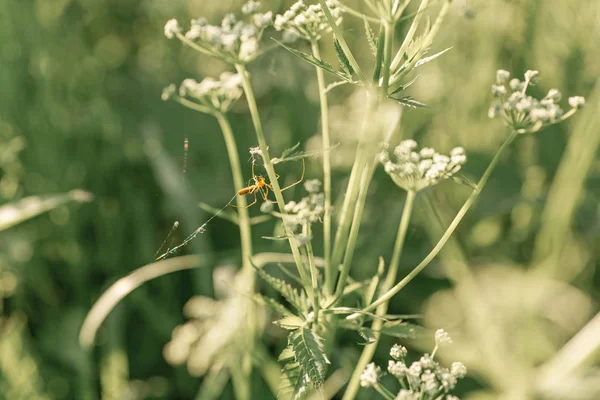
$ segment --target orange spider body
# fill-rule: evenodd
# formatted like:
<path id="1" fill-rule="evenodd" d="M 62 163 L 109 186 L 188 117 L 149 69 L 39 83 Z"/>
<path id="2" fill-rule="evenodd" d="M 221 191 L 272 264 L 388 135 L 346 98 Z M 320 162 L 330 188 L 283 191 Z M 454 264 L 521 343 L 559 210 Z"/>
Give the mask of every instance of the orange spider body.
<path id="1" fill-rule="evenodd" d="M 271 184 L 267 184 L 265 178 L 262 176 L 255 176 L 257 177 L 252 177 L 255 182 L 254 184 L 247 187 L 241 189 L 237 192 L 240 196 L 242 195 L 253 194 L 258 191 L 259 191 L 264 188 L 270 189 L 272 190 Z"/>
<path id="2" fill-rule="evenodd" d="M 250 194 L 254 195 L 254 201 L 250 204 L 242 208 L 248 208 L 257 203 L 257 193 L 260 193 L 263 200 L 266 201 L 268 200 L 269 189 L 273 190 L 272 185 L 266 182 L 265 177 L 261 176 L 254 175 L 254 164 L 252 164 L 252 172 L 253 176 L 251 180 L 248 182 L 248 186 L 237 191 L 238 196 L 242 196 Z M 282 192 L 300 183 L 304 179 L 305 167 L 304 159 L 302 159 L 302 174 L 300 180 L 280 190 Z M 250 184 L 253 180 L 255 184 Z M 276 177 L 279 178 L 279 175 L 276 174 Z M 233 205 L 232 206 L 237 208 L 237 206 Z"/>

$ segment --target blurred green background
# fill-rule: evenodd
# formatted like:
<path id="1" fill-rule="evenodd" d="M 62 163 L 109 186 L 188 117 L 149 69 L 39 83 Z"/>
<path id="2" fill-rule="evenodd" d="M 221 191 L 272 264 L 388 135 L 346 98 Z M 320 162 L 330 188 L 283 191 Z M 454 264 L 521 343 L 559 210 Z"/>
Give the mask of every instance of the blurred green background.
<path id="1" fill-rule="evenodd" d="M 0 205 L 29 196 L 64 193 L 79 187 L 95 195 L 91 203 L 65 205 L 0 233 L 0 285 L 2 320 L 0 327 L 0 399 L 194 399 L 201 381 L 182 368 L 169 365 L 161 355 L 174 327 L 185 321 L 181 309 L 192 295 L 213 293 L 211 268 L 175 273 L 150 282 L 125 299 L 106 320 L 93 352 L 82 351 L 76 339 L 84 317 L 95 300 L 112 282 L 154 259 L 154 255 L 176 219 L 181 222 L 178 240 L 209 217 L 196 206 L 201 201 L 220 208 L 239 188 L 233 187 L 225 146 L 215 120 L 159 98 L 163 87 L 184 79 L 218 75 L 226 66 L 200 55 L 163 35 L 164 22 L 174 17 L 184 22 L 202 15 L 217 23 L 224 13 L 239 9 L 242 0 L 95 0 L 1 0 L 0 5 Z M 451 282 L 461 281 L 457 272 L 467 265 L 486 286 L 485 296 L 490 296 L 488 317 L 526 372 L 549 358 L 598 311 L 600 277 L 597 272 L 600 237 L 600 164 L 597 158 L 600 130 L 600 89 L 595 89 L 600 72 L 600 3 L 594 0 L 456 0 L 432 50 L 454 49 L 425 67 L 410 94 L 433 108 L 425 110 L 406 109 L 394 141 L 410 137 L 444 152 L 459 144 L 467 149 L 466 176 L 476 181 L 508 132 L 499 121 L 487 119 L 490 96 L 489 88 L 499 67 L 520 75 L 528 69 L 540 69 L 541 81 L 531 92 L 541 96 L 554 86 L 566 96 L 585 95 L 589 106 L 569 121 L 530 137 L 520 138 L 491 179 L 480 200 L 460 226 L 454 240 L 430 268 L 393 299 L 393 313 L 425 313 L 425 324 L 459 329 L 470 312 L 455 297 Z M 261 113 L 274 155 L 300 141 L 307 148 L 318 148 L 319 110 L 314 69 L 282 50 L 274 50 L 251 65 Z M 376 268 L 378 256 L 390 257 L 404 195 L 380 169 L 373 183 L 352 273 L 357 278 L 367 278 Z M 440 234 L 471 189 L 448 181 L 421 195 L 399 273 L 410 271 L 436 242 Z M 351 166 L 356 134 L 350 119 L 363 106 L 350 87 L 342 87 L 331 92 L 334 155 L 334 194 L 342 191 Z M 205 253 L 214 266 L 237 264 L 239 237 L 235 226 L 218 218 L 183 253 Z M 493 398 L 507 383 L 479 359 L 473 345 L 461 347 L 459 339 L 452 360 L 463 360 L 474 374 L 458 387 L 461 397 Z M 243 160 L 256 143 L 245 103 L 241 100 L 230 116 Z M 347 16 L 343 28 L 362 63 L 370 62 L 361 21 Z M 539 269 L 539 279 L 554 278 L 557 286 L 530 301 L 544 303 L 521 315 L 522 307 L 541 284 L 524 272 Z M 358 335 L 342 335 L 335 356 L 351 365 L 360 350 Z M 254 229 L 255 251 L 286 251 L 285 245 L 259 239 L 273 233 L 273 222 Z M 170 165 L 183 166 L 183 138 L 190 138 L 186 175 L 163 173 Z M 264 8 L 282 13 L 293 1 L 263 1 Z M 324 58 L 336 61 L 330 37 L 323 40 Z M 319 159 L 308 162 L 307 177 L 320 177 Z M 282 337 L 265 335 L 264 340 L 275 355 Z M 281 173 L 292 181 L 300 172 L 287 165 Z M 380 344 L 380 365 L 393 341 Z M 263 382 L 257 377 L 256 393 L 266 393 Z M 404 23 L 396 33 L 399 40 L 410 25 Z M 345 1 L 360 10 L 360 0 Z M 230 387 L 221 398 L 234 398 Z"/>

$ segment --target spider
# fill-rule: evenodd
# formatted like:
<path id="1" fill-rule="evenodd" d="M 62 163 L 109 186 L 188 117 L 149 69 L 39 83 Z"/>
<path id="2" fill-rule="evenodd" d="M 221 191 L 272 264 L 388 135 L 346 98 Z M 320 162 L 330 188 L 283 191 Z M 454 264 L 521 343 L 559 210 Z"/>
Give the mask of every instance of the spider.
<path id="1" fill-rule="evenodd" d="M 239 190 L 236 195 L 242 196 L 250 194 L 254 194 L 254 201 L 250 204 L 242 208 L 248 208 L 252 206 L 257 203 L 257 192 L 260 192 L 261 196 L 265 202 L 268 200 L 269 189 L 273 190 L 272 185 L 266 182 L 265 177 L 256 175 L 254 169 L 254 162 L 252 165 L 252 178 L 248 182 L 248 186 Z M 305 163 L 303 158 L 302 160 L 302 173 L 300 179 L 296 182 L 280 190 L 282 192 L 297 185 L 303 181 L 305 172 Z M 253 180 L 255 184 L 250 184 Z M 276 178 L 280 177 L 277 173 Z M 231 206 L 238 208 L 237 206 L 233 205 Z"/>

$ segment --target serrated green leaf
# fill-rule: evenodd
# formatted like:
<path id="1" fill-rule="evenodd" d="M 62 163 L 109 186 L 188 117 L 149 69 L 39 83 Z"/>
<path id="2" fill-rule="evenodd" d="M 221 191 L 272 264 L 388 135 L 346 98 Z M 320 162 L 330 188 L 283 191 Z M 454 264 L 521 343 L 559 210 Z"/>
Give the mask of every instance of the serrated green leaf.
<path id="1" fill-rule="evenodd" d="M 339 144 L 330 147 L 326 149 L 301 152 L 297 152 L 296 154 L 289 156 L 285 158 L 272 158 L 270 162 L 274 165 L 286 162 L 301 160 L 306 158 L 318 155 L 331 150 L 339 146 Z"/>
<path id="2" fill-rule="evenodd" d="M 366 345 L 377 342 L 377 339 L 372 329 L 366 327 L 362 327 L 357 330 L 357 331 L 360 336 L 367 341 L 364 343 L 360 343 L 358 344 L 365 345 Z"/>
<path id="3" fill-rule="evenodd" d="M 345 73 L 337 70 L 329 63 L 323 60 L 318 59 L 311 55 L 297 50 L 287 46 L 280 42 L 276 41 L 279 45 L 283 47 L 290 52 L 300 58 L 315 66 L 335 75 L 342 79 L 348 81 L 352 81 L 351 77 Z"/>
<path id="4" fill-rule="evenodd" d="M 335 48 L 338 61 L 344 72 L 350 77 L 353 75 L 354 71 L 340 44 L 337 39 L 334 39 L 334 46 Z"/>
<path id="5" fill-rule="evenodd" d="M 390 94 L 393 95 L 398 93 L 407 89 L 414 84 L 419 77 L 419 75 L 417 75 L 410 81 L 400 86 Z"/>
<path id="6" fill-rule="evenodd" d="M 377 57 L 378 41 L 367 19 L 363 17 L 366 35 L 369 46 L 374 57 Z"/>
<path id="7" fill-rule="evenodd" d="M 296 361 L 300 365 L 302 372 L 308 376 L 310 380 L 317 389 L 323 385 L 326 377 L 327 365 L 330 363 L 325 354 L 322 339 L 316 333 L 309 329 L 304 328 L 290 333 L 288 340 L 294 350 Z"/>
<path id="8" fill-rule="evenodd" d="M 409 96 L 405 96 L 400 98 L 389 97 L 395 100 L 400 104 L 406 106 L 414 108 L 430 108 L 430 107 L 414 99 L 413 97 Z"/>
<path id="9" fill-rule="evenodd" d="M 415 64 L 415 68 L 416 68 L 433 60 L 437 58 L 442 55 L 448 51 L 452 49 L 452 47 L 450 47 L 440 52 L 428 57 L 424 58 L 420 60 Z"/>
<path id="10" fill-rule="evenodd" d="M 275 324 L 286 330 L 294 330 L 298 329 L 302 327 L 306 324 L 305 320 L 295 315 L 291 315 L 293 316 L 287 316 L 279 320 L 272 322 Z"/>
<path id="11" fill-rule="evenodd" d="M 301 313 L 307 313 L 308 311 L 307 302 L 305 298 L 295 289 L 286 282 L 282 280 L 276 278 L 267 273 L 261 268 L 259 268 L 253 265 L 254 269 L 261 278 L 277 291 L 293 306 Z"/>
<path id="12" fill-rule="evenodd" d="M 281 159 L 284 159 L 294 154 L 300 145 L 300 143 L 298 143 L 292 147 L 288 149 L 284 150 L 281 156 Z"/>
<path id="13" fill-rule="evenodd" d="M 273 299 L 256 293 L 252 293 L 251 297 L 254 301 L 261 305 L 269 308 L 273 311 L 284 317 L 289 316 L 295 315 L 284 306 Z"/>
<path id="14" fill-rule="evenodd" d="M 427 332 L 426 329 L 418 325 L 411 324 L 407 322 L 399 321 L 392 322 L 388 322 L 384 323 L 382 328 L 380 332 L 383 334 L 403 339 L 415 339 L 420 336 L 424 336 Z"/>
<path id="15" fill-rule="evenodd" d="M 280 361 L 285 353 L 291 354 L 291 358 L 287 356 L 283 359 L 287 362 L 283 365 L 281 378 L 277 396 L 278 400 L 301 400 L 305 398 L 308 391 L 308 383 L 306 379 L 306 374 L 303 373 L 299 364 L 295 361 L 293 349 L 289 345 L 282 353 Z"/>
<path id="16" fill-rule="evenodd" d="M 383 66 L 383 56 L 385 39 L 384 34 L 384 29 L 380 29 L 380 36 L 378 42 L 378 46 L 376 55 L 375 66 L 373 73 L 373 81 L 378 83 L 381 77 L 381 73 Z"/>

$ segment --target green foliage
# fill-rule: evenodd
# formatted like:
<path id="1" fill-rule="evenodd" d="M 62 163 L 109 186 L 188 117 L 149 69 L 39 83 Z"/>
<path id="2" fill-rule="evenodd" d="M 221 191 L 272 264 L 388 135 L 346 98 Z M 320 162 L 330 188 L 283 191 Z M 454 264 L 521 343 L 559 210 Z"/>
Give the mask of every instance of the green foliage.
<path id="1" fill-rule="evenodd" d="M 293 54 L 307 62 L 332 74 L 348 82 L 352 82 L 352 78 L 350 74 L 346 71 L 339 71 L 335 69 L 332 65 L 327 62 L 323 60 L 318 59 L 311 55 L 287 46 L 280 42 L 276 42 L 281 46 Z M 347 57 L 344 59 L 348 60 Z"/>
<path id="2" fill-rule="evenodd" d="M 254 266 L 256 273 L 266 282 L 276 290 L 293 306 L 294 306 L 299 313 L 308 313 L 308 304 L 306 296 L 304 292 L 298 293 L 298 291 L 286 282 L 282 280 L 275 278 L 267 273 L 261 268 Z"/>
<path id="3" fill-rule="evenodd" d="M 338 40 L 334 40 L 334 46 L 335 48 L 338 61 L 343 70 L 349 78 L 350 81 L 353 74 L 354 74 L 354 70 L 344 52 Z"/>
<path id="4" fill-rule="evenodd" d="M 330 363 L 325 354 L 322 340 L 313 330 L 306 328 L 302 328 L 290 333 L 288 337 L 288 341 L 293 351 L 295 360 L 300 366 L 302 371 L 309 379 L 314 388 L 319 389 L 325 382 L 327 367 Z"/>

